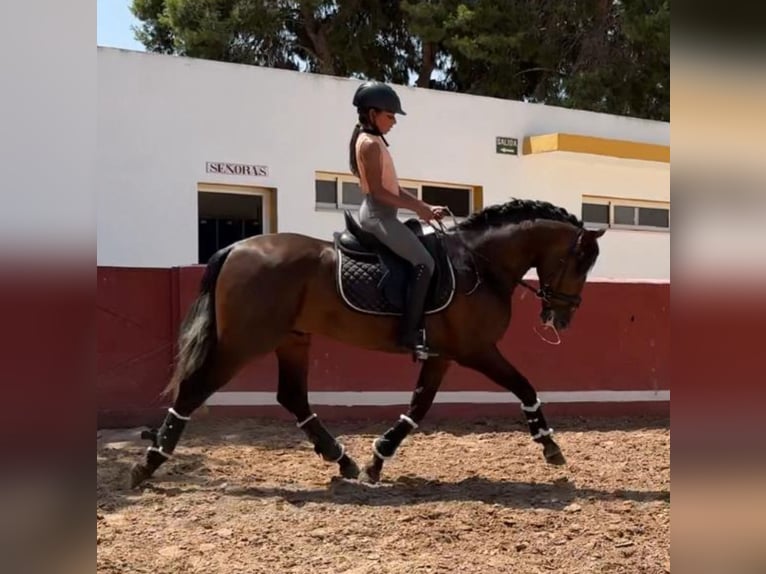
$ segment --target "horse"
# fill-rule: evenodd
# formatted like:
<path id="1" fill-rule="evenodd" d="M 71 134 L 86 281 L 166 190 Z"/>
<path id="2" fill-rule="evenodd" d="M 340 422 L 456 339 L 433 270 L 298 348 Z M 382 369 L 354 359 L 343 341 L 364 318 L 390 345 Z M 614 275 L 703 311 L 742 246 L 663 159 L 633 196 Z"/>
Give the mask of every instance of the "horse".
<path id="1" fill-rule="evenodd" d="M 311 335 L 324 336 L 355 347 L 389 353 L 407 353 L 396 343 L 407 283 L 408 264 L 388 251 L 346 212 L 346 228 L 327 241 L 298 233 L 284 232 L 249 237 L 220 250 L 208 260 L 197 297 L 181 323 L 173 372 L 164 393 L 175 397 L 160 428 L 143 431 L 142 438 L 151 441 L 143 462 L 132 465 L 130 479 L 133 489 L 149 478 L 172 454 L 191 415 L 253 358 L 274 352 L 278 362 L 277 402 L 295 416 L 296 424 L 326 463 L 338 464 L 341 477 L 372 483 L 380 481 L 383 465 L 427 415 L 449 366 L 455 363 L 478 372 L 518 397 L 532 440 L 542 445 L 544 460 L 551 465 L 567 463 L 552 433 L 533 385 L 499 352 L 497 344 L 507 330 L 512 314 L 512 296 L 517 286 L 532 290 L 541 301 L 540 321 L 554 330 L 567 329 L 581 301 L 581 292 L 599 255 L 598 239 L 606 230 L 588 230 L 579 218 L 546 201 L 514 199 L 505 203 L 488 206 L 439 229 L 413 218 L 405 221 L 434 256 L 437 266 L 421 325 L 431 351 L 428 357 L 412 357 L 422 363 L 408 409 L 387 431 L 374 440 L 370 461 L 361 469 L 311 408 L 308 398 L 308 370 Z M 537 289 L 524 280 L 526 273 L 535 267 L 540 284 Z"/>

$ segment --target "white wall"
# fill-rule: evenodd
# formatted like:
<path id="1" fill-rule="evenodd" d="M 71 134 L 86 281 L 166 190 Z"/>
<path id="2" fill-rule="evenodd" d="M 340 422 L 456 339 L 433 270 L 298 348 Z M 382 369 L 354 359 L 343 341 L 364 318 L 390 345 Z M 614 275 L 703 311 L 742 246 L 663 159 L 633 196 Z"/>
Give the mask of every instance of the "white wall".
<path id="1" fill-rule="evenodd" d="M 633 161 L 571 153 L 555 153 L 524 158 L 524 190 L 530 190 L 536 198 L 549 200 L 579 216 L 583 196 L 600 196 L 613 198 L 641 200 L 670 201 L 670 165 L 653 162 Z M 590 277 L 613 279 L 635 279 L 670 280 L 670 232 L 661 230 L 641 230 L 609 229 L 600 241 L 601 253 Z"/>
<path id="2" fill-rule="evenodd" d="M 292 72 L 104 48 L 99 48 L 99 143 L 97 167 L 99 202 L 98 225 L 99 265 L 168 267 L 195 263 L 197 255 L 196 187 L 198 182 L 232 183 L 277 188 L 279 231 L 295 231 L 327 239 L 343 225 L 341 212 L 316 211 L 314 203 L 314 171 L 347 172 L 348 140 L 356 118 L 351 102 L 358 81 Z M 406 114 L 388 137 L 401 178 L 484 186 L 484 205 L 507 200 L 509 196 L 544 198 L 579 214 L 584 175 L 595 192 L 630 181 L 637 194 L 667 197 L 669 193 L 668 167 L 630 167 L 637 162 L 599 160 L 599 168 L 588 167 L 592 160 L 567 167 L 566 153 L 538 158 L 495 154 L 495 136 L 516 137 L 521 145 L 524 136 L 557 131 L 668 144 L 670 124 L 398 86 Z M 636 244 L 663 248 L 664 242 L 643 232 L 620 232 L 605 237 L 605 258 L 611 262 L 599 271 L 603 276 L 667 278 L 667 261 L 649 261 L 631 266 L 622 253 Z M 269 177 L 216 176 L 204 172 L 206 160 L 268 165 Z M 670 259 L 663 251 L 658 258 Z"/>

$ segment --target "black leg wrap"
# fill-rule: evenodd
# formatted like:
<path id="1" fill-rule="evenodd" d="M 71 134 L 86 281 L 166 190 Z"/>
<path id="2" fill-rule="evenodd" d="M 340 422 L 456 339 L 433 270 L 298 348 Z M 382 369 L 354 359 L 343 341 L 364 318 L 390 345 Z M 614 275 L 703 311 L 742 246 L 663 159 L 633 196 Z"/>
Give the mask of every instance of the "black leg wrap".
<path id="1" fill-rule="evenodd" d="M 533 406 L 522 408 L 528 424 L 530 433 L 534 441 L 539 443 L 544 442 L 545 438 L 552 433 L 552 429 L 550 429 L 542 411 L 539 401 L 538 401 L 536 410 L 526 410 L 532 408 Z"/>
<path id="2" fill-rule="evenodd" d="M 373 450 L 378 457 L 384 460 L 392 457 L 404 439 L 414 428 L 411 423 L 404 419 L 402 419 L 395 425 L 389 429 L 373 443 Z"/>
<path id="3" fill-rule="evenodd" d="M 151 430 L 142 432 L 141 437 L 151 441 L 152 445 L 149 449 L 147 455 L 147 462 L 150 467 L 156 468 L 171 456 L 188 421 L 188 417 L 184 417 L 175 412 L 170 408 L 159 430 Z"/>
<path id="4" fill-rule="evenodd" d="M 168 458 L 156 450 L 152 450 L 150 449 L 147 453 L 146 458 L 147 466 L 152 472 L 165 462 Z"/>
<path id="5" fill-rule="evenodd" d="M 314 418 L 301 427 L 301 428 L 314 445 L 314 449 L 317 454 L 321 455 L 324 460 L 328 462 L 338 462 L 345 452 L 343 445 L 336 440 L 316 417 Z"/>

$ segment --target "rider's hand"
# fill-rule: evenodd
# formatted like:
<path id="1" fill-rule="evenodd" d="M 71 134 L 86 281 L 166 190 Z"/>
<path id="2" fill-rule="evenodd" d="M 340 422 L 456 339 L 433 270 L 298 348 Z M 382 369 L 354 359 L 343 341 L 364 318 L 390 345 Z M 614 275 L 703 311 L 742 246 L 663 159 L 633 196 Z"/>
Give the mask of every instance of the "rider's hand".
<path id="1" fill-rule="evenodd" d="M 434 209 L 433 207 L 424 203 L 418 208 L 417 213 L 418 217 L 427 222 L 435 218 Z"/>
<path id="2" fill-rule="evenodd" d="M 434 214 L 434 218 L 438 221 L 444 218 L 448 213 L 447 207 L 443 206 L 431 206 L 432 212 Z"/>
<path id="3" fill-rule="evenodd" d="M 433 220 L 440 221 L 446 214 L 446 208 L 442 206 L 434 206 L 424 203 L 420 210 L 418 212 L 419 217 L 427 222 Z"/>

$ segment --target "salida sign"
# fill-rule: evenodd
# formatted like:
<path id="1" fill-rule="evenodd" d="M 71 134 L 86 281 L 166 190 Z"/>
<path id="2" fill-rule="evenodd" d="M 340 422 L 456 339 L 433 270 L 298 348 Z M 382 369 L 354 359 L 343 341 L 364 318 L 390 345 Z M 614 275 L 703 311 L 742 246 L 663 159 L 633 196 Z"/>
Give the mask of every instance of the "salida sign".
<path id="1" fill-rule="evenodd" d="M 250 176 L 268 176 L 268 167 L 266 166 L 249 164 L 241 164 L 222 162 L 206 162 L 206 172 L 225 175 Z"/>
<path id="2" fill-rule="evenodd" d="M 518 139 L 510 137 L 496 137 L 496 153 L 503 154 L 518 155 Z"/>

